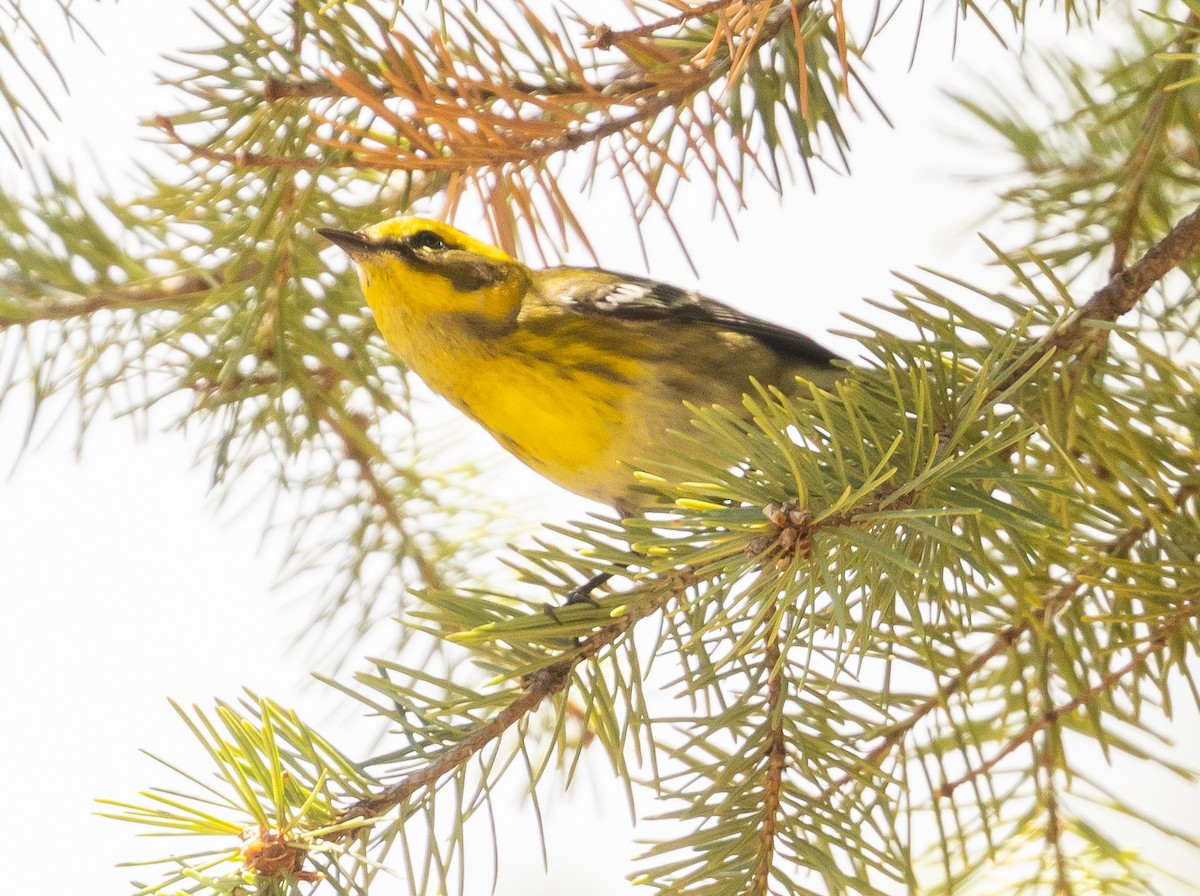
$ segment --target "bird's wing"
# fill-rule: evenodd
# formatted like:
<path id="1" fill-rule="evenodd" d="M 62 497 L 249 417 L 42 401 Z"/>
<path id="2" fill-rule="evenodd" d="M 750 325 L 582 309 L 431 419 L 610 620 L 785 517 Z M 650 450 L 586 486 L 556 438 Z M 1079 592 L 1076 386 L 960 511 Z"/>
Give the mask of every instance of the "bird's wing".
<path id="1" fill-rule="evenodd" d="M 706 323 L 721 329 L 749 335 L 774 350 L 809 366 L 826 367 L 843 358 L 806 336 L 784 327 L 746 314 L 730 306 L 692 291 L 640 277 L 596 271 L 586 278 L 555 278 L 547 282 L 548 292 L 546 298 L 581 313 L 630 320 L 671 320 Z"/>

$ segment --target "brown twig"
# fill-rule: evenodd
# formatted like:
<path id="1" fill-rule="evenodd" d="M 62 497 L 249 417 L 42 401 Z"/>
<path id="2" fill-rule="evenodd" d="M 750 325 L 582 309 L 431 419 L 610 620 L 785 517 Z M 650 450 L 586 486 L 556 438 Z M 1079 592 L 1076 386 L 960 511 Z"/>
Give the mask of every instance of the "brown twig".
<path id="1" fill-rule="evenodd" d="M 606 51 L 626 40 L 647 36 L 665 28 L 677 26 L 691 19 L 702 17 L 722 10 L 736 3 L 740 4 L 743 0 L 713 0 L 675 15 L 628 29 L 616 30 L 604 24 L 589 26 L 593 36 L 592 40 L 585 44 L 585 48 L 594 48 Z"/>
<path id="2" fill-rule="evenodd" d="M 572 96 L 584 94 L 611 96 L 635 93 L 645 90 L 650 84 L 644 77 L 617 77 L 605 82 L 567 80 L 557 83 L 537 83 L 518 78 L 505 82 L 506 93 L 510 91 L 526 95 L 531 98 Z M 352 99 L 350 95 L 340 89 L 332 79 L 295 80 L 269 75 L 263 79 L 262 97 L 268 104 L 287 99 Z M 471 84 L 475 99 L 486 101 L 505 98 L 501 92 L 487 89 L 476 83 Z M 394 98 L 400 95 L 395 88 L 381 87 L 376 92 L 380 99 Z"/>
<path id="3" fill-rule="evenodd" d="M 1157 282 L 1200 249 L 1200 205 L 1194 210 L 1180 220 L 1164 238 L 1148 250 L 1136 263 L 1115 275 L 1075 312 L 1061 328 L 1050 333 L 1039 346 L 1041 350 L 1030 354 L 996 389 L 997 393 L 1004 391 L 1044 360 L 1048 353 L 1074 350 L 1107 331 L 1088 331 L 1091 322 L 1113 322 L 1133 308 Z"/>
<path id="4" fill-rule="evenodd" d="M 1124 168 L 1126 172 L 1120 183 L 1120 190 L 1127 196 L 1118 225 L 1111 238 L 1113 254 L 1108 276 L 1113 277 L 1124 270 L 1144 192 L 1149 180 L 1152 156 L 1151 150 L 1156 144 L 1162 128 L 1169 101 L 1173 103 L 1183 94 L 1171 94 L 1161 87 L 1149 104 L 1142 124 L 1140 137 Z M 1193 50 L 1197 37 L 1195 29 L 1200 23 L 1200 16 L 1193 9 L 1188 16 L 1173 49 L 1175 53 L 1187 54 Z M 1158 81 L 1166 86 L 1186 76 L 1194 64 L 1192 59 L 1183 59 L 1175 62 L 1159 74 Z"/>
<path id="5" fill-rule="evenodd" d="M 1124 270 L 1129 251 L 1142 197 L 1149 180 L 1151 153 L 1169 97 L 1167 92 L 1161 91 L 1150 101 L 1143 125 L 1141 136 L 1126 164 L 1126 175 L 1121 182 L 1121 190 L 1127 197 L 1116 228 L 1111 237 L 1113 257 L 1108 273 L 1112 278 Z"/>
<path id="6" fill-rule="evenodd" d="M 501 736 L 514 724 L 527 714 L 537 708 L 543 701 L 564 688 L 573 665 L 560 663 L 541 671 L 535 681 L 491 719 L 441 755 L 438 759 L 371 797 L 359 800 L 343 813 L 342 820 L 379 817 L 404 802 L 419 789 L 432 786 L 445 775 L 460 767 L 487 745 Z"/>
<path id="7" fill-rule="evenodd" d="M 902 721 L 891 727 L 884 739 L 863 757 L 859 765 L 870 769 L 877 768 L 886 756 L 902 743 L 921 721 L 936 710 L 946 707 L 950 699 L 962 690 L 969 680 L 995 658 L 1013 647 L 1034 626 L 1035 618 L 1028 616 L 1018 622 L 1001 630 L 989 646 L 970 660 L 948 683 L 919 705 Z M 1150 520 L 1144 517 L 1141 523 L 1132 527 L 1110 541 L 1101 551 L 1101 558 L 1093 561 L 1043 599 L 1041 618 L 1050 619 L 1075 597 L 1091 575 L 1095 574 L 1105 562 L 1124 557 L 1153 529 Z M 818 803 L 827 800 L 851 782 L 854 773 L 847 773 L 823 789 L 817 798 Z M 1171 497 L 1177 507 L 1200 492 L 1200 485 L 1189 484 L 1179 487 Z"/>
<path id="8" fill-rule="evenodd" d="M 1056 348 L 1066 348 L 1079 341 L 1084 327 L 1088 321 L 1112 321 L 1131 310 L 1162 277 L 1181 264 L 1200 247 L 1200 206 L 1175 224 L 1169 233 L 1132 266 L 1112 277 L 1106 285 L 1097 291 L 1079 311 L 1077 320 L 1058 334 L 1053 342 Z"/>
<path id="9" fill-rule="evenodd" d="M 1068 858 L 1063 846 L 1062 837 L 1064 830 L 1059 807 L 1059 799 L 1053 779 L 1053 769 L 1047 761 L 1043 766 L 1048 779 L 1045 785 L 1047 789 L 1046 804 L 1047 821 L 1046 834 L 1049 848 L 1053 855 L 1055 870 L 1055 893 L 1066 896 L 1072 892 L 1068 882 Z M 1045 756 L 1050 752 L 1049 748 L 1043 748 L 1042 752 Z"/>
<path id="10" fill-rule="evenodd" d="M 956 675 L 934 695 L 923 702 L 901 722 L 893 726 L 883 740 L 860 760 L 858 765 L 869 770 L 878 768 L 884 758 L 906 738 L 924 718 L 936 710 L 945 707 L 950 699 L 962 689 L 970 679 L 994 658 L 1012 647 L 1031 626 L 1031 620 L 1027 620 L 1003 629 L 988 648 L 978 654 Z M 852 780 L 854 774 L 849 772 L 825 787 L 814 800 L 822 804 L 840 791 Z"/>
<path id="11" fill-rule="evenodd" d="M 480 156 L 470 159 L 461 150 L 451 157 L 430 150 L 406 153 L 400 152 L 391 144 L 380 150 L 353 149 L 361 163 L 380 170 L 423 170 L 436 171 L 459 170 L 474 166 L 489 166 L 505 161 L 517 163 L 548 157 L 587 146 L 651 120 L 669 108 L 679 106 L 708 89 L 729 71 L 731 61 L 726 59 L 722 63 L 689 72 L 674 87 L 648 85 L 643 92 L 651 95 L 642 98 L 632 95 L 625 98 L 621 105 L 633 104 L 635 108 L 626 115 L 601 121 L 593 126 L 570 130 L 563 129 L 552 136 L 534 137 L 524 144 L 507 147 L 493 139 L 478 139 Z M 792 20 L 786 16 L 780 16 L 756 30 L 752 43 L 753 47 L 760 47 L 771 40 Z M 335 75 L 332 82 L 348 89 L 351 81 Z M 517 122 L 504 118 L 503 124 L 530 126 L 528 121 Z M 330 140 L 329 145 L 347 150 L 345 142 Z M 407 97 L 413 102 L 429 103 L 426 97 Z M 361 85 L 356 85 L 358 99 L 365 101 Z M 807 6 L 816 0 L 800 0 L 799 6 Z M 385 110 L 377 107 L 375 111 L 383 116 Z M 415 132 L 409 127 L 410 139 Z"/>
<path id="12" fill-rule="evenodd" d="M 173 140 L 196 156 L 213 162 L 228 164 L 236 168 L 259 168 L 301 170 L 312 170 L 331 166 L 330 160 L 315 158 L 289 158 L 265 155 L 244 150 L 231 153 L 215 151 L 183 139 L 177 132 L 173 122 L 167 116 L 159 115 L 154 119 L 157 126 L 161 129 Z M 351 167 L 360 167 L 351 160 L 342 160 L 339 165 Z"/>
<path id="13" fill-rule="evenodd" d="M 1055 879 L 1055 893 L 1069 896 L 1071 890 L 1066 886 L 1068 867 L 1063 842 L 1063 831 L 1056 774 L 1060 767 L 1059 758 L 1061 753 L 1057 739 L 1058 731 L 1049 729 L 1034 747 L 1037 772 L 1041 779 L 1038 787 L 1045 807 L 1045 833 L 1048 852 L 1053 856 Z M 1037 653 L 1038 699 L 1041 708 L 1053 705 L 1051 662 L 1051 652 L 1045 642 Z"/>
<path id="14" fill-rule="evenodd" d="M 1064 704 L 1046 712 L 1009 741 L 993 756 L 957 779 L 942 784 L 934 795 L 939 798 L 949 798 L 958 787 L 986 774 L 1007 756 L 1024 744 L 1028 743 L 1038 733 L 1112 688 L 1119 681 L 1147 660 L 1150 656 L 1164 648 L 1170 635 L 1181 625 L 1191 619 L 1200 607 L 1200 601 L 1194 598 L 1183 602 L 1169 621 L 1160 626 L 1144 647 L 1133 654 L 1129 662 L 1105 676 L 1101 681 Z"/>
<path id="15" fill-rule="evenodd" d="M 397 74 L 389 88 L 377 88 L 351 72 L 330 73 L 325 81 L 293 83 L 275 80 L 265 81 L 264 94 L 268 99 L 340 95 L 357 101 L 396 129 L 397 140 L 371 149 L 358 142 L 376 138 L 369 132 L 345 122 L 327 120 L 343 137 L 320 141 L 351 156 L 341 164 L 383 170 L 462 172 L 511 164 L 519 165 L 591 145 L 650 121 L 668 109 L 683 105 L 729 74 L 735 61 L 727 58 L 714 65 L 669 69 L 670 77 L 637 75 L 617 78 L 607 84 L 592 84 L 575 77 L 572 88 L 522 82 L 482 83 L 467 81 L 457 74 L 453 89 L 445 82 L 424 78 L 410 85 Z M 474 104 L 496 98 L 515 99 L 515 95 L 556 99 L 554 108 L 567 113 L 574 124 L 586 123 L 570 100 L 577 93 L 577 102 L 593 104 L 603 99 L 602 107 L 634 107 L 628 114 L 579 127 L 505 115 L 488 115 L 474 108 L 475 129 L 465 131 L 458 123 L 463 110 L 453 98 L 468 95 Z M 168 120 L 158 120 L 168 134 L 202 157 L 238 166 L 314 167 L 327 161 L 280 159 L 249 153 L 220 153 L 179 140 Z M 790 0 L 788 7 L 793 15 L 777 15 L 756 26 L 742 49 L 742 58 L 772 40 L 784 27 L 796 21 L 795 11 L 812 5 L 817 0 Z M 418 122 L 426 116 L 446 129 L 453 151 L 448 156 L 429 140 Z M 400 116 L 384 105 L 386 99 L 401 97 L 414 104 L 417 110 Z M 729 5 L 727 0 L 686 12 L 687 17 Z M 412 89 L 400 92 L 401 84 Z"/>
<path id="16" fill-rule="evenodd" d="M 1047 340 L 1045 351 L 1071 349 L 1083 339 L 1087 321 L 1113 321 L 1133 308 L 1155 283 L 1200 248 L 1200 211 L 1199 207 L 1183 219 L 1159 242 L 1131 267 L 1114 276 L 1080 308 L 1070 323 Z M 1033 617 L 1027 618 L 1001 631 L 989 647 L 979 654 L 932 697 L 920 704 L 904 721 L 893 727 L 880 743 L 864 756 L 859 765 L 876 768 L 926 716 L 940 708 L 992 659 L 1012 647 L 1033 625 Z M 1085 574 L 1094 571 L 1095 564 L 1091 564 L 1045 599 L 1043 616 L 1050 618 L 1083 587 Z M 1107 557 L 1121 557 L 1152 529 L 1151 522 L 1147 519 L 1111 542 L 1102 552 Z M 824 788 L 816 799 L 825 801 L 851 781 L 854 773 L 847 773 Z M 995 391 L 1000 392 L 1042 360 L 1043 354 L 1031 357 Z M 1177 506 L 1199 492 L 1200 485 L 1183 485 L 1172 495 Z M 848 523 L 851 517 L 844 520 L 821 519 L 814 527 Z"/>
<path id="17" fill-rule="evenodd" d="M 346 456 L 355 464 L 359 479 L 369 490 L 375 503 L 383 512 L 388 522 L 404 540 L 407 546 L 407 554 L 417 567 L 425 584 L 437 590 L 444 589 L 445 583 L 435 563 L 421 551 L 414 538 L 409 534 L 403 517 L 395 505 L 393 497 L 374 470 L 371 456 L 366 452 L 341 420 L 334 415 L 329 403 L 322 400 L 318 405 L 320 417 L 340 439 Z"/>
<path id="18" fill-rule="evenodd" d="M 779 641 L 780 633 L 775 626 L 768 626 L 764 663 L 768 670 L 767 707 L 767 771 L 763 789 L 763 822 L 758 834 L 760 847 L 759 856 L 750 893 L 766 895 L 769 891 L 769 877 L 775 854 L 775 844 L 782 804 L 783 780 L 786 764 L 786 746 L 782 725 L 785 694 Z"/>
<path id="19" fill-rule="evenodd" d="M 594 657 L 624 634 L 636 621 L 657 611 L 681 588 L 691 583 L 687 573 L 680 573 L 675 581 L 656 582 L 656 594 L 621 617 L 614 623 L 599 630 L 584 640 L 565 658 L 526 677 L 523 683 L 523 690 L 489 720 L 481 725 L 431 763 L 369 797 L 357 801 L 343 813 L 343 820 L 378 817 L 406 801 L 420 789 L 433 786 L 444 776 L 465 764 L 471 757 L 500 737 L 522 718 L 537 708 L 541 703 L 564 689 L 574 669 L 581 663 Z"/>
<path id="20" fill-rule="evenodd" d="M 74 295 L 63 291 L 60 298 L 47 300 L 45 292 L 13 277 L 0 277 L 0 291 L 19 296 L 28 301 L 19 306 L 19 316 L 13 316 L 7 309 L 0 313 L 0 333 L 11 326 L 23 326 L 40 321 L 62 321 L 87 316 L 104 311 L 133 310 L 139 311 L 188 309 L 202 301 L 205 293 L 223 283 L 220 272 L 206 272 L 165 277 L 151 282 L 109 286 L 94 295 Z"/>

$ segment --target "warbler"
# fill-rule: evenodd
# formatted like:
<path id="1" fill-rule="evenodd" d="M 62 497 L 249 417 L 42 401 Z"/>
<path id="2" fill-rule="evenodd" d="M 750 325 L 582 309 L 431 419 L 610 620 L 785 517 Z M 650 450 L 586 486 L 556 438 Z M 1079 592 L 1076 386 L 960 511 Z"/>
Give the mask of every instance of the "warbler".
<path id="1" fill-rule="evenodd" d="M 348 253 L 357 266 L 363 294 L 387 343 L 427 385 L 481 425 L 506 449 L 554 483 L 631 515 L 648 503 L 648 495 L 637 491 L 632 465 L 669 439 L 670 431 L 687 431 L 692 414 L 683 402 L 739 407 L 752 378 L 793 394 L 798 376 L 827 387 L 841 375 L 836 354 L 807 337 L 691 291 L 641 277 L 582 267 L 532 269 L 500 250 L 439 222 L 406 216 L 352 231 L 322 228 L 318 232 Z"/>

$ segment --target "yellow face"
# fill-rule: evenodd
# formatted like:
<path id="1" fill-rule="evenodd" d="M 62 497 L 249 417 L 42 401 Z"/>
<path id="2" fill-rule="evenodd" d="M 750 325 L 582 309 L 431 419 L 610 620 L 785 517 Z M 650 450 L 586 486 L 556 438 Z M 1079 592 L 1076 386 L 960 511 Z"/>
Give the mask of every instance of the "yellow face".
<path id="1" fill-rule="evenodd" d="M 417 217 L 399 217 L 380 222 L 360 229 L 358 233 L 373 243 L 403 242 L 422 232 L 427 232 L 439 238 L 445 243 L 498 262 L 511 264 L 515 261 L 500 249 L 477 240 L 445 223 Z"/>
<path id="2" fill-rule="evenodd" d="M 327 230 L 326 235 L 349 253 L 358 266 L 363 292 L 386 339 L 399 349 L 421 330 L 451 321 L 484 329 L 502 327 L 515 318 L 529 281 L 525 268 L 501 250 L 481 242 L 441 222 L 418 218 L 396 218 L 369 226 L 353 234 Z"/>

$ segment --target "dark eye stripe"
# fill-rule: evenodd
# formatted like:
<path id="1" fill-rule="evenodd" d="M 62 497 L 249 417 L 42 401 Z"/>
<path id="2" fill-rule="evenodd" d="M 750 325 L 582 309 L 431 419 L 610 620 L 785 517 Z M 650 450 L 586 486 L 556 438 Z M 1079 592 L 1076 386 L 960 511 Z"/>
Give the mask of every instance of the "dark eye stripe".
<path id="1" fill-rule="evenodd" d="M 460 246 L 448 242 L 434 231 L 422 230 L 401 238 L 389 238 L 375 244 L 376 249 L 399 256 L 405 264 L 414 269 L 444 277 L 456 291 L 467 292 L 494 285 L 505 278 L 507 272 L 502 267 L 484 258 L 462 250 Z"/>
<path id="2" fill-rule="evenodd" d="M 431 256 L 459 247 L 445 241 L 441 236 L 432 231 L 424 230 L 399 239 L 395 238 L 385 239 L 375 244 L 379 250 L 394 253 L 412 261 L 423 259 L 427 261 L 432 260 Z"/>

